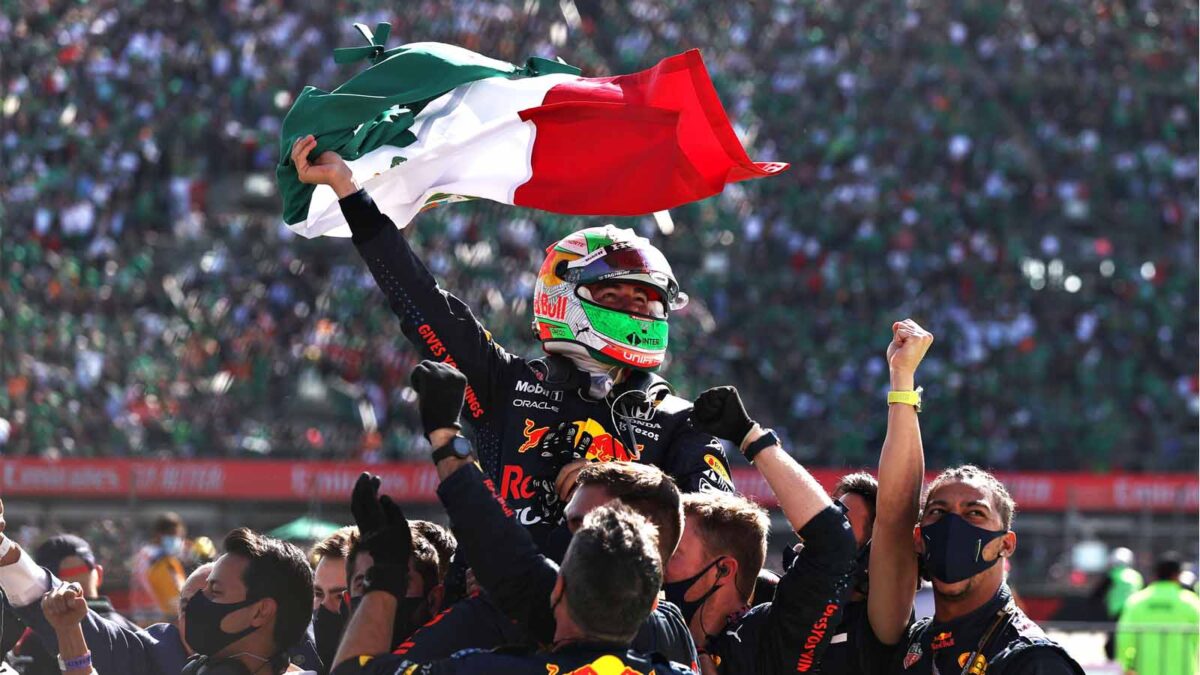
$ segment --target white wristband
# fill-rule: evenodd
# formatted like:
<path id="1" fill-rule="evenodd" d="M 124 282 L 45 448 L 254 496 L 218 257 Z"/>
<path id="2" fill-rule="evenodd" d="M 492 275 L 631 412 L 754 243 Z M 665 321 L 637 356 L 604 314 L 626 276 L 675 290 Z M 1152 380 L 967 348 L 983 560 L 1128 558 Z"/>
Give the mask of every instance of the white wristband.
<path id="1" fill-rule="evenodd" d="M 15 545 L 15 542 L 9 537 L 0 535 L 0 559 L 7 555 Z"/>

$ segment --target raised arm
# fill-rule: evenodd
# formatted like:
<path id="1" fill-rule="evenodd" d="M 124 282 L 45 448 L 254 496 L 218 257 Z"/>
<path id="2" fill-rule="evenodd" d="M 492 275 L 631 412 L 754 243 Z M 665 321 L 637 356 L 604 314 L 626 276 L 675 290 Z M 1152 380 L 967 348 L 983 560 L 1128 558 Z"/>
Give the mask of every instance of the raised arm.
<path id="1" fill-rule="evenodd" d="M 753 463 L 768 483 L 793 529 L 799 531 L 819 512 L 832 505 L 832 501 L 821 486 L 808 471 L 783 450 L 773 432 L 762 428 L 749 417 L 735 387 L 723 386 L 707 390 L 696 400 L 693 412 L 693 420 L 698 429 L 714 436 L 728 440 L 737 445 L 744 456 Z"/>
<path id="2" fill-rule="evenodd" d="M 548 643 L 553 640 L 555 625 L 550 600 L 558 572 L 558 566 L 541 554 L 528 531 L 516 521 L 492 482 L 471 459 L 447 455 L 436 462 L 439 480 L 438 494 L 449 515 L 461 552 L 481 585 L 500 609 L 539 642 Z M 426 361 L 414 368 L 412 383 L 419 396 L 419 408 L 423 425 L 435 450 L 450 443 L 456 436 L 465 383 L 464 375 L 446 364 Z"/>
<path id="3" fill-rule="evenodd" d="M 412 534 L 403 512 L 388 496 L 378 496 L 381 480 L 364 472 L 356 482 L 351 499 L 351 509 L 361 535 L 359 550 L 370 553 L 373 563 L 366 573 L 364 597 L 348 623 L 336 653 L 331 671 L 338 673 L 368 672 L 362 669 L 368 662 L 391 651 L 393 626 L 399 598 L 406 598 L 410 572 L 410 562 L 412 551 Z"/>
<path id="4" fill-rule="evenodd" d="M 924 475 L 923 449 L 916 406 L 903 403 L 890 403 L 888 413 L 887 432 L 880 456 L 876 513 L 871 540 L 868 615 L 872 631 L 883 644 L 896 644 L 901 638 L 910 618 L 917 586 L 917 560 L 913 539 L 913 529 L 918 520 L 919 499 Z M 892 391 L 909 392 L 914 390 L 916 369 L 933 341 L 934 337 L 909 318 L 892 325 L 893 338 L 887 349 Z"/>
<path id="5" fill-rule="evenodd" d="M 509 379 L 503 371 L 518 361 L 492 341 L 490 333 L 481 325 L 468 307 L 456 297 L 442 290 L 390 219 L 380 211 L 370 196 L 353 181 L 350 170 L 342 158 L 333 152 L 325 152 L 312 161 L 308 155 L 316 148 L 316 140 L 309 136 L 297 140 L 291 154 L 299 178 L 304 183 L 330 185 L 339 198 L 340 206 L 352 232 L 352 239 L 393 311 L 400 320 L 403 333 L 423 357 L 454 365 L 467 375 L 470 384 L 466 396 L 469 418 L 478 419 L 501 402 Z"/>
<path id="6" fill-rule="evenodd" d="M 853 533 L 840 505 L 835 505 L 821 486 L 808 471 L 783 450 L 776 436 L 750 419 L 734 387 L 718 387 L 705 392 L 697 399 L 693 415 L 696 425 L 718 437 L 733 441 L 767 481 L 792 527 L 804 541 L 804 547 L 778 584 L 756 655 L 757 669 L 762 672 L 806 672 L 818 663 L 831 638 L 847 593 L 856 550 Z"/>

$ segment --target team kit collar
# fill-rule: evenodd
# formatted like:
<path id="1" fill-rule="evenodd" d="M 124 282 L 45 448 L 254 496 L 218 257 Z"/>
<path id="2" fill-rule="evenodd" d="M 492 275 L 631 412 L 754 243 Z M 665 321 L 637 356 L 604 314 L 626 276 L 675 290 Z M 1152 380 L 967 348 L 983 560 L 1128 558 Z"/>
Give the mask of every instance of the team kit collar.
<path id="1" fill-rule="evenodd" d="M 998 612 L 1012 601 L 1012 595 L 1006 583 L 1001 585 L 993 598 L 980 607 L 965 615 L 945 622 L 932 621 L 909 645 L 903 658 L 903 667 L 906 672 L 919 673 L 959 673 L 958 667 L 951 671 L 940 671 L 936 661 L 942 653 L 952 654 L 956 663 L 961 654 L 972 652 Z M 923 662 L 929 666 L 914 667 Z M 925 657 L 932 655 L 926 662 Z"/>

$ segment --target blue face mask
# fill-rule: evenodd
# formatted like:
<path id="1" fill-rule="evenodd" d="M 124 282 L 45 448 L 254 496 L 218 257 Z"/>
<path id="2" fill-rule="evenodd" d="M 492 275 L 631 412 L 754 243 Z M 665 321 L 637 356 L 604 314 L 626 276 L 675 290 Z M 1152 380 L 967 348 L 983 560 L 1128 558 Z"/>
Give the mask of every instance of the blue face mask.
<path id="1" fill-rule="evenodd" d="M 161 539 L 161 546 L 164 552 L 169 555 L 176 556 L 181 555 L 183 548 L 183 542 L 181 538 L 177 536 L 163 536 Z"/>
<path id="2" fill-rule="evenodd" d="M 992 531 L 972 525 L 957 514 L 947 513 L 936 522 L 920 528 L 926 551 L 921 558 L 925 574 L 945 583 L 955 583 L 970 578 L 991 568 L 1001 557 L 986 561 L 983 556 L 983 548 L 992 541 L 1006 534 L 1007 530 Z"/>

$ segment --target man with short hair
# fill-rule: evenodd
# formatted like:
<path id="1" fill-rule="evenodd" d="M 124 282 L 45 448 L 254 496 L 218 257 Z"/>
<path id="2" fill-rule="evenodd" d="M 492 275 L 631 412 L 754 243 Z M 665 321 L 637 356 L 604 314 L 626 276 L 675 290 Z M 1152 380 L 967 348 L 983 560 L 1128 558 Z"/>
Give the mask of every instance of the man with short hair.
<path id="1" fill-rule="evenodd" d="M 336 660 L 335 675 L 383 674 L 502 673 L 541 675 L 560 672 L 631 672 L 665 674 L 691 672 L 684 668 L 629 649 L 628 644 L 654 606 L 661 585 L 662 567 L 654 526 L 625 506 L 610 503 L 589 513 L 572 539 L 557 578 L 551 602 L 557 627 L 551 652 L 533 652 L 529 649 L 496 651 L 467 650 L 445 660 L 424 664 L 415 663 L 403 656 L 384 654 L 383 638 L 395 613 L 396 597 L 384 580 L 379 588 L 372 586 L 351 621 Z M 376 578 L 387 577 L 383 571 Z"/>
<path id="2" fill-rule="evenodd" d="M 414 519 L 410 521 L 410 526 L 415 536 L 423 538 L 431 544 L 437 553 L 438 561 L 437 584 L 446 584 L 446 578 L 449 573 L 451 562 L 457 550 L 457 540 L 448 528 L 427 520 Z"/>
<path id="3" fill-rule="evenodd" d="M 313 591 L 313 572 L 303 553 L 294 545 L 241 528 L 229 532 L 224 541 L 224 554 L 218 558 L 203 590 L 192 596 L 184 607 L 186 641 L 197 654 L 184 669 L 184 673 L 198 673 L 236 662 L 251 673 L 269 672 L 276 675 L 288 669 L 287 648 L 303 638 L 310 622 Z"/>
<path id="4" fill-rule="evenodd" d="M 131 616 L 138 625 L 147 626 L 153 623 L 173 621 L 179 612 L 178 599 L 179 593 L 186 576 L 181 559 L 184 552 L 186 529 L 181 517 L 172 512 L 164 512 L 156 517 L 152 525 L 150 541 L 140 549 L 134 559 L 131 581 Z"/>
<path id="5" fill-rule="evenodd" d="M 1012 526 L 1016 505 L 1004 485 L 992 474 L 972 465 L 943 470 L 927 487 L 919 512 L 919 524 L 912 531 L 910 553 L 919 556 L 922 574 L 933 581 L 935 616 L 911 623 L 896 643 L 890 644 L 872 633 L 863 638 L 864 661 L 870 671 L 898 675 L 986 671 L 991 675 L 1083 675 L 1080 666 L 1017 607 L 1006 584 L 1002 559 L 1012 556 L 1018 540 Z M 894 526 L 876 522 L 871 567 L 885 559 L 880 550 L 895 539 Z M 889 570 L 889 581 L 914 594 L 917 580 L 915 571 Z M 875 596 L 883 579 L 883 574 L 876 574 L 869 598 Z M 881 495 L 890 482 L 886 476 L 881 479 Z M 864 627 L 873 629 L 874 621 Z"/>
<path id="6" fill-rule="evenodd" d="M 743 497 L 718 493 L 697 493 L 683 496 L 686 519 L 680 543 L 666 570 L 665 597 L 679 606 L 702 653 L 701 665 L 704 672 L 750 673 L 811 672 L 820 661 L 841 611 L 853 566 L 856 542 L 841 505 L 835 505 L 816 480 L 783 450 L 775 433 L 751 420 L 735 388 L 717 387 L 702 393 L 693 406 L 693 423 L 700 429 L 733 443 L 763 476 L 793 528 L 803 541 L 803 548 L 778 582 L 772 602 L 752 606 L 752 594 L 765 558 L 768 522 L 765 510 Z"/>
<path id="7" fill-rule="evenodd" d="M 349 577 L 347 559 L 360 537 L 356 526 L 347 526 L 339 529 L 314 546 L 310 552 L 310 560 L 314 560 L 314 592 L 312 616 L 313 635 L 316 649 L 322 664 L 328 666 L 333 659 L 345 622 L 349 615 L 348 597 Z"/>
<path id="8" fill-rule="evenodd" d="M 878 481 L 874 476 L 864 471 L 844 475 L 835 486 L 831 493 L 832 498 L 842 503 L 846 508 L 846 514 L 854 532 L 856 541 L 860 547 L 869 544 L 876 513 L 876 501 L 878 493 Z"/>
<path id="9" fill-rule="evenodd" d="M 1116 644 L 1116 659 L 1126 673 L 1141 675 L 1195 675 L 1200 669 L 1200 597 L 1180 585 L 1180 578 L 1183 568 L 1181 555 L 1169 551 L 1160 557 L 1155 566 L 1155 581 L 1131 596 L 1125 602 L 1117 625 Z"/>
<path id="10" fill-rule="evenodd" d="M 313 611 L 323 606 L 328 612 L 339 613 L 345 593 L 348 589 L 346 559 L 359 536 L 356 526 L 346 526 L 337 530 L 315 545 L 310 552 L 310 557 L 314 562 L 314 588 Z"/>

